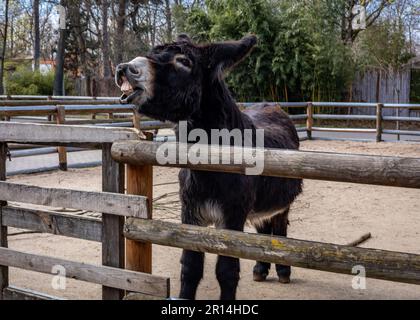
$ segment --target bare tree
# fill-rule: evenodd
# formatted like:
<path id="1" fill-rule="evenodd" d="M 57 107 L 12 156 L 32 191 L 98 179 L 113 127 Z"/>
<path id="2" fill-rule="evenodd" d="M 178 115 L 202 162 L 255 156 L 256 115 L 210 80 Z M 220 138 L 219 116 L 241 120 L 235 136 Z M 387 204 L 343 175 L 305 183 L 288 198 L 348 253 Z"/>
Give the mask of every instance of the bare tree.
<path id="1" fill-rule="evenodd" d="M 110 54 L 110 43 L 109 36 L 108 21 L 109 5 L 109 1 L 107 0 L 102 0 L 102 8 L 101 6 L 102 14 L 102 44 L 103 66 L 103 74 L 104 78 L 108 78 L 111 77 Z"/>
<path id="2" fill-rule="evenodd" d="M 122 62 L 123 61 L 124 43 L 124 39 L 126 19 L 126 14 L 127 0 L 118 0 L 118 12 L 116 17 L 116 21 L 117 25 L 116 32 L 114 38 L 114 45 L 115 65 L 116 65 Z"/>
<path id="3" fill-rule="evenodd" d="M 353 12 L 353 8 L 357 5 L 365 7 L 367 12 L 366 21 L 366 27 L 371 26 L 380 16 L 384 10 L 386 8 L 392 4 L 393 0 L 347 0 L 340 3 L 341 17 L 341 37 L 342 41 L 346 44 L 353 44 L 359 34 L 363 30 L 359 29 L 354 29 L 352 23 L 356 16 Z"/>
<path id="4" fill-rule="evenodd" d="M 40 22 L 39 17 L 40 19 L 39 12 L 39 0 L 34 0 L 33 4 L 34 20 L 34 50 L 33 54 L 34 62 L 34 69 L 35 71 L 39 71 L 40 65 Z"/>
<path id="5" fill-rule="evenodd" d="M 64 72 L 65 50 L 66 29 L 61 29 L 60 27 L 59 33 L 59 37 L 57 51 L 56 55 L 54 84 L 53 93 L 54 95 L 61 96 L 65 94 L 64 89 Z M 60 5 L 66 8 L 67 1 L 65 0 L 60 0 Z"/>
<path id="6" fill-rule="evenodd" d="M 3 81 L 4 77 L 4 66 L 6 51 L 8 26 L 9 22 L 8 20 L 9 6 L 9 0 L 5 0 L 5 20 L 2 43 L 2 50 L 0 58 L 1 59 L 0 66 L 0 94 L 4 94 L 4 85 Z"/>

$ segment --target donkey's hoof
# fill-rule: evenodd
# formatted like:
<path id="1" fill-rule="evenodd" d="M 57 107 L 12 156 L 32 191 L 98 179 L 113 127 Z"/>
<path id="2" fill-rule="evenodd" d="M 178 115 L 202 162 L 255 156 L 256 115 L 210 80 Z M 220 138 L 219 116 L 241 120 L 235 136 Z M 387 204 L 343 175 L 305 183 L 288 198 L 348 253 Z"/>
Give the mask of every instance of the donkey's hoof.
<path id="1" fill-rule="evenodd" d="M 290 277 L 291 276 L 283 275 L 278 275 L 278 281 L 283 284 L 287 284 L 291 282 Z"/>
<path id="2" fill-rule="evenodd" d="M 268 275 L 267 273 L 260 273 L 254 272 L 253 275 L 253 280 L 257 282 L 261 282 L 265 281 Z"/>

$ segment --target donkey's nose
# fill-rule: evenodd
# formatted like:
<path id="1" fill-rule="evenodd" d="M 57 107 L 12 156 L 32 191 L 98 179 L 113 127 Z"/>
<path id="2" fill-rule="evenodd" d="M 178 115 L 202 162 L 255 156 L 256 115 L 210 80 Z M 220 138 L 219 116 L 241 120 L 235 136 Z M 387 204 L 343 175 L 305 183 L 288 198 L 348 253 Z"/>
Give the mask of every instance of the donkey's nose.
<path id="1" fill-rule="evenodd" d="M 137 75 L 141 72 L 135 68 L 136 67 L 129 63 L 121 63 L 123 64 L 119 64 L 116 69 L 116 73 L 120 75 L 120 76 L 131 75 L 129 74 L 136 75 Z"/>

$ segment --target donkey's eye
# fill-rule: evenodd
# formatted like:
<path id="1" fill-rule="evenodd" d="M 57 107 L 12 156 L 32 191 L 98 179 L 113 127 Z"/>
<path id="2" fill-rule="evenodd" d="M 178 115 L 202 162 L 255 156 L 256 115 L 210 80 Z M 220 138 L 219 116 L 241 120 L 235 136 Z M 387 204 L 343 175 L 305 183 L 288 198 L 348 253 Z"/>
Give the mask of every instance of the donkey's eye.
<path id="1" fill-rule="evenodd" d="M 191 61 L 189 59 L 185 58 L 178 58 L 175 60 L 179 63 L 180 63 L 186 67 L 191 68 Z"/>

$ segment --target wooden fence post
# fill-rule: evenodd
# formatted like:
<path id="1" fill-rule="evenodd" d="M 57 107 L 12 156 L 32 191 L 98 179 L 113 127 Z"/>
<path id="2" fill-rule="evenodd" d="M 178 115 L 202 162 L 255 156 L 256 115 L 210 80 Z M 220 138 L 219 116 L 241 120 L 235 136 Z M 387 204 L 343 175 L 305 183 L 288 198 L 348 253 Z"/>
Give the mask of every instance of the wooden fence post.
<path id="1" fill-rule="evenodd" d="M 307 105 L 307 124 L 306 122 L 307 130 L 307 136 L 308 140 L 312 140 L 312 136 L 313 118 L 313 106 L 312 102 L 308 102 Z"/>
<path id="2" fill-rule="evenodd" d="M 120 268 L 124 268 L 125 264 L 124 258 L 125 252 L 124 253 L 125 247 L 123 231 L 124 223 L 124 217 L 112 215 L 102 214 L 102 265 Z M 125 179 L 124 172 L 124 165 L 116 162 L 112 159 L 111 152 L 111 148 L 112 144 L 104 144 L 102 154 L 102 190 L 105 192 L 124 193 L 124 183 Z M 103 286 L 102 294 L 103 300 L 121 300 L 124 296 L 124 291 Z"/>
<path id="3" fill-rule="evenodd" d="M 8 267 L 4 266 L 0 266 L 0 300 L 3 300 L 3 296 L 4 290 L 8 287 L 9 283 L 9 271 Z M 6 151 L 6 143 L 0 143 L 0 181 L 6 181 L 6 160 L 7 156 Z M 7 204 L 0 200 L 0 247 L 5 247 L 6 249 L 8 245 L 7 240 L 7 231 L 8 233 L 7 227 L 2 225 L 2 207 Z"/>
<path id="4" fill-rule="evenodd" d="M 47 121 L 50 122 L 51 122 L 53 117 L 52 116 L 50 113 L 47 117 Z M 48 101 L 54 100 L 51 98 L 53 97 L 49 95 L 47 98 Z"/>
<path id="5" fill-rule="evenodd" d="M 376 142 L 381 142 L 382 140 L 382 129 L 383 131 L 382 124 L 382 114 L 383 104 L 379 103 L 378 102 L 376 109 Z"/>
<path id="6" fill-rule="evenodd" d="M 66 147 L 57 147 L 57 149 L 59 157 L 59 169 L 63 171 L 67 171 L 68 170 L 67 159 L 67 151 Z M 65 124 L 65 107 L 63 106 L 57 106 L 57 113 L 56 122 L 58 125 Z"/>
<path id="7" fill-rule="evenodd" d="M 153 197 L 153 166 L 149 165 L 139 166 L 127 164 L 127 193 L 129 194 L 146 196 L 148 199 L 148 219 L 152 219 Z M 152 244 L 147 242 L 140 242 L 126 239 L 126 268 L 130 270 L 146 273 L 152 273 Z M 153 140 L 153 135 L 148 135 L 147 140 Z"/>

